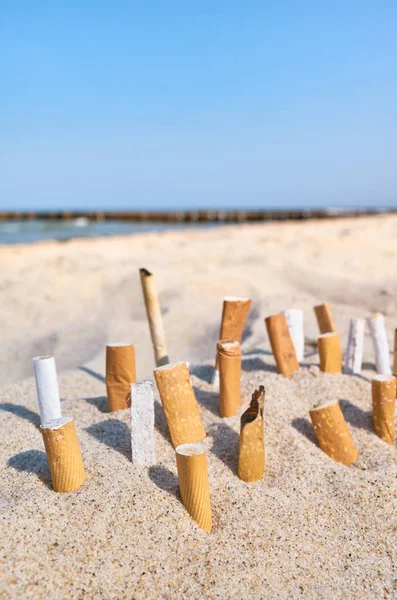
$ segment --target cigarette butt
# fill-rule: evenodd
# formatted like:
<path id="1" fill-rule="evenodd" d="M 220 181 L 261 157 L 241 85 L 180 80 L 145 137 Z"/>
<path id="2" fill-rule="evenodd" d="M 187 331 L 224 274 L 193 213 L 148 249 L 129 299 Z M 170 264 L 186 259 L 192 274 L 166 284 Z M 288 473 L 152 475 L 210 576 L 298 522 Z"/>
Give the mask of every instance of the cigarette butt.
<path id="1" fill-rule="evenodd" d="M 41 425 L 41 429 L 50 470 L 53 490 L 60 493 L 72 492 L 78 489 L 86 480 L 86 476 L 76 433 L 74 421 L 72 417 L 60 417 L 62 418 L 52 420 Z"/>
<path id="2" fill-rule="evenodd" d="M 364 335 L 364 329 L 365 323 L 364 319 L 350 319 L 348 339 L 347 347 L 344 359 L 344 371 L 347 373 L 360 373 L 362 366 Z"/>
<path id="3" fill-rule="evenodd" d="M 241 343 L 245 322 L 251 306 L 252 300 L 248 298 L 242 298 L 230 296 L 224 298 L 220 331 L 219 340 L 233 340 Z M 216 363 L 216 369 L 218 369 L 218 357 Z"/>
<path id="4" fill-rule="evenodd" d="M 156 464 L 154 428 L 155 417 L 154 406 L 153 383 L 148 381 L 137 383 L 131 383 L 131 436 L 132 462 L 137 465 L 142 466 L 150 466 Z"/>
<path id="5" fill-rule="evenodd" d="M 219 368 L 220 380 L 219 389 L 220 387 L 220 417 L 229 417 L 235 415 L 238 409 L 241 399 L 241 388 L 240 384 L 241 374 L 241 350 L 239 341 L 223 340 L 218 342 L 217 347 Z"/>
<path id="6" fill-rule="evenodd" d="M 249 408 L 245 411 L 241 417 L 241 426 L 239 444 L 238 477 L 247 482 L 252 482 L 260 480 L 263 475 L 265 467 L 264 425 L 263 415 L 264 411 L 265 389 L 261 385 L 252 395 L 252 399 Z"/>
<path id="7" fill-rule="evenodd" d="M 302 361 L 304 357 L 304 336 L 303 315 L 303 311 L 300 309 L 288 309 L 282 312 L 285 315 L 287 323 L 297 356 L 298 362 Z"/>
<path id="8" fill-rule="evenodd" d="M 106 346 L 106 381 L 108 404 L 108 408 L 109 412 L 124 409 L 130 407 L 130 385 L 136 381 L 135 352 L 133 344 L 112 344 Z"/>
<path id="9" fill-rule="evenodd" d="M 145 268 L 140 268 L 140 275 L 147 315 L 155 357 L 156 365 L 158 367 L 169 363 L 169 359 L 166 344 L 163 322 L 154 275 Z"/>
<path id="10" fill-rule="evenodd" d="M 329 333 L 336 331 L 328 303 L 323 303 L 325 304 L 318 305 L 314 307 L 315 314 L 317 319 L 319 329 L 321 334 Z"/>
<path id="11" fill-rule="evenodd" d="M 277 366 L 278 371 L 286 377 L 290 377 L 293 373 L 299 369 L 299 363 L 297 359 L 296 353 L 287 324 L 286 318 L 284 314 L 277 314 L 266 318 L 265 321 L 268 334 L 272 350 Z"/>
<path id="12" fill-rule="evenodd" d="M 376 369 L 379 374 L 391 375 L 391 371 L 389 353 L 389 348 L 385 324 L 384 314 L 376 313 L 367 318 L 368 327 L 369 327 L 375 353 L 376 365 Z"/>
<path id="13" fill-rule="evenodd" d="M 47 422 L 62 417 L 61 410 L 60 399 L 55 360 L 54 356 L 38 356 L 33 359 L 34 372 L 35 376 L 38 401 L 41 423 Z"/>
<path id="14" fill-rule="evenodd" d="M 334 374 L 342 372 L 342 356 L 339 333 L 326 333 L 319 336 L 318 341 L 318 351 L 320 359 L 320 367 L 321 371 Z"/>
<path id="15" fill-rule="evenodd" d="M 203 530 L 210 532 L 212 527 L 212 519 L 206 456 L 202 444 L 197 443 L 193 444 L 182 444 L 175 449 L 180 491 L 184 505 L 191 516 Z"/>
<path id="16" fill-rule="evenodd" d="M 339 405 L 338 401 L 334 401 L 321 404 L 310 410 L 310 415 L 317 440 L 320 447 L 324 452 L 334 460 L 348 466 L 353 464 L 357 459 L 358 455 L 342 412 Z"/>
<path id="17" fill-rule="evenodd" d="M 393 367 L 393 373 L 396 377 L 397 375 L 397 329 L 395 329 L 394 344 L 394 348 Z"/>
<path id="18" fill-rule="evenodd" d="M 395 437 L 395 415 L 396 393 L 396 377 L 387 375 L 378 375 L 372 379 L 372 396 L 373 418 L 373 424 L 375 432 L 382 440 L 389 444 L 393 444 Z"/>
<path id="19" fill-rule="evenodd" d="M 170 431 L 172 441 L 174 448 L 182 444 L 194 443 L 204 439 L 206 435 L 202 422 L 200 413 L 196 398 L 191 383 L 188 362 L 179 362 L 154 369 L 154 373 L 162 404 Z"/>

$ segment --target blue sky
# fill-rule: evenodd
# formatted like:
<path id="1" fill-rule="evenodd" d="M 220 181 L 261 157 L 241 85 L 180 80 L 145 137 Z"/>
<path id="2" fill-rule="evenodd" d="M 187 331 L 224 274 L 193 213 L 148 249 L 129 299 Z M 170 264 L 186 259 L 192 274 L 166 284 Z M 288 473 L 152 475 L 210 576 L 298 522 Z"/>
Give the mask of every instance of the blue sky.
<path id="1" fill-rule="evenodd" d="M 264 1 L 218 0 L 79 2 L 1 0 L 0 19 L 0 208 L 17 209 L 71 208 L 76 209 L 117 209 L 296 206 L 397 205 L 397 1 Z"/>

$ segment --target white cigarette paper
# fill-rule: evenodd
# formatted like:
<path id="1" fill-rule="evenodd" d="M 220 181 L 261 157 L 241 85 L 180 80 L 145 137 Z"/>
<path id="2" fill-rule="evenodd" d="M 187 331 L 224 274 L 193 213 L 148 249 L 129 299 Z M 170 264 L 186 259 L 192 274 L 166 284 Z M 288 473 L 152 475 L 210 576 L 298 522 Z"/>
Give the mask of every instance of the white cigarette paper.
<path id="1" fill-rule="evenodd" d="M 153 385 L 149 380 L 143 382 L 131 384 L 131 432 L 132 462 L 140 466 L 150 466 L 156 464 L 155 446 L 154 425 L 155 419 Z"/>
<path id="2" fill-rule="evenodd" d="M 364 319 L 350 319 L 349 328 L 347 347 L 344 360 L 344 373 L 353 373 L 358 374 L 361 372 L 363 355 L 364 333 L 364 329 L 365 323 Z"/>
<path id="3" fill-rule="evenodd" d="M 389 349 L 384 320 L 384 315 L 380 313 L 377 313 L 366 319 L 370 330 L 375 353 L 376 369 L 379 374 L 389 375 L 391 374 L 391 370 L 389 354 Z"/>
<path id="4" fill-rule="evenodd" d="M 41 424 L 57 419 L 61 418 L 61 408 L 55 361 L 54 356 L 40 356 L 33 359 L 34 372 L 35 376 Z"/>
<path id="5" fill-rule="evenodd" d="M 297 357 L 299 363 L 304 359 L 304 334 L 303 315 L 303 311 L 300 309 L 288 309 L 283 312 L 285 316 Z"/>

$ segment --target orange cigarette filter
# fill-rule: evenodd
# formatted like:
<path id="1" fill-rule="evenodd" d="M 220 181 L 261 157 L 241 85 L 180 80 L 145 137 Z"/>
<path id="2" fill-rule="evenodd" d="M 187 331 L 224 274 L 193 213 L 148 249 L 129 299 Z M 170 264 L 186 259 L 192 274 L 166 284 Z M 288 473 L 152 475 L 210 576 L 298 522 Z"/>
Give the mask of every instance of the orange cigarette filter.
<path id="1" fill-rule="evenodd" d="M 106 381 L 108 404 L 108 408 L 109 412 L 125 409 L 130 406 L 130 400 L 131 384 L 136 382 L 135 350 L 133 344 L 114 344 L 106 346 Z"/>
<path id="2" fill-rule="evenodd" d="M 167 420 L 174 449 L 181 444 L 194 443 L 203 440 L 206 436 L 196 398 L 191 383 L 188 362 L 180 362 L 168 365 L 155 369 L 154 373 L 162 404 Z"/>
<path id="3" fill-rule="evenodd" d="M 202 444 L 197 443 L 195 444 L 185 444 L 181 445 L 176 448 L 176 458 L 180 490 L 182 499 L 185 507 L 191 516 L 203 530 L 210 532 L 212 527 L 212 518 L 206 456 Z"/>
<path id="4" fill-rule="evenodd" d="M 372 396 L 373 418 L 373 424 L 375 432 L 382 440 L 389 444 L 393 444 L 395 437 L 395 415 L 396 393 L 396 376 L 378 375 L 372 379 Z"/>
<path id="5" fill-rule="evenodd" d="M 358 457 L 358 453 L 355 447 L 349 430 L 339 405 L 338 400 L 321 404 L 310 410 L 310 415 L 317 440 L 320 447 L 324 452 L 334 460 L 348 466 L 354 464 Z"/>
<path id="6" fill-rule="evenodd" d="M 280 313 L 266 318 L 265 322 L 272 350 L 276 363 L 278 371 L 284 376 L 289 378 L 296 371 L 300 368 L 297 358 L 295 348 L 290 334 L 285 315 Z"/>
<path id="7" fill-rule="evenodd" d="M 326 333 L 319 336 L 318 341 L 318 351 L 320 359 L 320 367 L 321 371 L 334 374 L 342 372 L 342 353 L 339 333 Z"/>
<path id="8" fill-rule="evenodd" d="M 53 490 L 62 493 L 72 492 L 78 489 L 86 481 L 86 476 L 76 433 L 74 421 L 71 417 L 62 417 L 48 422 L 41 425 L 41 429 L 50 470 Z"/>
<path id="9" fill-rule="evenodd" d="M 239 341 L 223 340 L 218 342 L 217 347 L 220 377 L 220 417 L 229 417 L 235 415 L 241 402 L 241 350 Z"/>
<path id="10" fill-rule="evenodd" d="M 239 444 L 238 477 L 247 482 L 252 482 L 260 480 L 263 475 L 265 467 L 264 423 L 264 411 L 265 389 L 261 385 L 252 395 L 252 399 L 249 408 L 245 411 L 241 417 L 241 426 Z"/>
<path id="11" fill-rule="evenodd" d="M 323 334 L 336 331 L 328 303 L 323 303 L 325 304 L 318 305 L 314 307 L 315 314 L 317 319 L 318 326 L 321 334 Z"/>
<path id="12" fill-rule="evenodd" d="M 248 298 L 241 298 L 230 296 L 224 298 L 220 331 L 219 340 L 232 340 L 237 341 L 241 344 L 244 327 L 252 302 L 252 300 Z M 217 356 L 216 369 L 218 369 L 218 358 Z"/>

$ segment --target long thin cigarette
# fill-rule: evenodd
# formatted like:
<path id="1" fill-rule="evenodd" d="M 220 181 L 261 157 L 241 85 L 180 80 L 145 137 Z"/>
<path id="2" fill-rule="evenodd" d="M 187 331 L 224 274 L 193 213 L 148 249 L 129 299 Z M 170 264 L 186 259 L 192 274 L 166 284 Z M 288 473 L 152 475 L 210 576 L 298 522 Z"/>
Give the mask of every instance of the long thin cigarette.
<path id="1" fill-rule="evenodd" d="M 380 374 L 390 375 L 392 373 L 390 365 L 389 348 L 385 326 L 384 316 L 380 313 L 376 313 L 366 319 L 369 327 L 375 352 L 376 366 L 377 372 Z"/>
<path id="2" fill-rule="evenodd" d="M 261 385 L 252 395 L 252 399 L 249 408 L 245 411 L 241 417 L 241 426 L 239 444 L 238 477 L 247 482 L 252 482 L 260 480 L 263 475 L 265 467 L 264 423 L 263 415 L 264 411 L 265 389 Z"/>
<path id="3" fill-rule="evenodd" d="M 364 329 L 365 323 L 364 319 L 350 319 L 349 328 L 347 347 L 344 359 L 344 371 L 347 373 L 353 373 L 357 374 L 361 373 L 363 352 L 364 336 Z"/>
<path id="4" fill-rule="evenodd" d="M 191 516 L 203 530 L 210 532 L 212 527 L 212 518 L 206 456 L 202 444 L 196 443 L 180 445 L 175 449 L 180 491 L 184 505 Z"/>
<path id="5" fill-rule="evenodd" d="M 393 444 L 395 437 L 395 416 L 396 394 L 396 377 L 387 375 L 378 375 L 372 379 L 372 395 L 373 417 L 373 422 L 375 433 L 384 441 L 389 444 Z"/>
<path id="6" fill-rule="evenodd" d="M 265 321 L 268 334 L 272 350 L 277 366 L 278 371 L 286 377 L 290 377 L 293 373 L 299 369 L 299 363 L 297 359 L 296 353 L 287 324 L 286 318 L 284 314 L 277 314 L 266 318 Z"/>
<path id="7" fill-rule="evenodd" d="M 163 322 L 154 275 L 145 268 L 140 268 L 140 275 L 147 315 L 155 356 L 156 366 L 158 367 L 169 363 L 169 359 L 166 344 Z"/>
<path id="8" fill-rule="evenodd" d="M 182 444 L 193 443 L 203 440 L 206 436 L 197 402 L 191 382 L 189 370 L 189 366 L 187 362 L 179 362 L 154 369 L 154 373 L 162 404 L 170 431 L 172 441 L 174 448 Z"/>
<path id="9" fill-rule="evenodd" d="M 342 355 L 340 341 L 340 337 L 338 333 L 327 333 L 319 336 L 318 341 L 318 349 L 320 360 L 320 367 L 321 371 L 329 373 L 342 373 Z"/>
<path id="10" fill-rule="evenodd" d="M 153 384 L 149 381 L 131 384 L 131 434 L 132 462 L 140 466 L 150 466 L 156 464 L 155 446 L 154 425 L 155 418 L 154 405 Z"/>
<path id="11" fill-rule="evenodd" d="M 217 346 L 220 378 L 220 417 L 229 417 L 235 415 L 241 401 L 241 387 L 240 383 L 241 375 L 241 350 L 239 341 L 223 340 L 218 342 Z"/>
<path id="12" fill-rule="evenodd" d="M 321 404 L 309 411 L 317 441 L 321 449 L 334 460 L 348 466 L 353 464 L 357 459 L 358 455 L 342 412 L 339 405 L 338 400 Z"/>
<path id="13" fill-rule="evenodd" d="M 55 492 L 65 493 L 77 490 L 86 481 L 86 476 L 76 433 L 74 421 L 72 417 L 61 417 L 42 424 L 41 429 L 51 475 L 52 485 Z"/>
<path id="14" fill-rule="evenodd" d="M 336 330 L 328 303 L 325 303 L 320 305 L 315 306 L 314 309 L 318 324 L 321 335 L 322 334 L 336 331 Z"/>
<path id="15" fill-rule="evenodd" d="M 130 407 L 130 385 L 136 381 L 135 350 L 133 344 L 112 344 L 106 346 L 106 381 L 108 404 L 108 408 L 110 412 L 124 409 Z"/>
<path id="16" fill-rule="evenodd" d="M 304 357 L 304 337 L 303 314 L 303 310 L 299 309 L 288 309 L 282 312 L 285 315 L 290 333 L 295 349 L 298 361 L 301 362 Z"/>
<path id="17" fill-rule="evenodd" d="M 33 359 L 34 372 L 35 376 L 38 401 L 41 423 L 62 417 L 60 399 L 55 360 L 54 356 L 40 356 Z"/>

